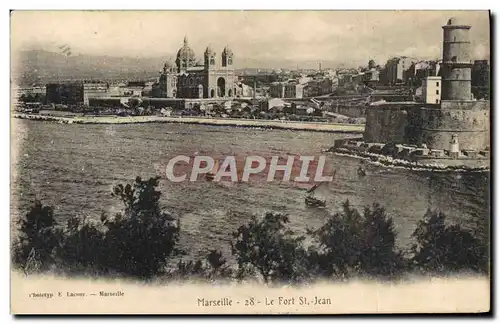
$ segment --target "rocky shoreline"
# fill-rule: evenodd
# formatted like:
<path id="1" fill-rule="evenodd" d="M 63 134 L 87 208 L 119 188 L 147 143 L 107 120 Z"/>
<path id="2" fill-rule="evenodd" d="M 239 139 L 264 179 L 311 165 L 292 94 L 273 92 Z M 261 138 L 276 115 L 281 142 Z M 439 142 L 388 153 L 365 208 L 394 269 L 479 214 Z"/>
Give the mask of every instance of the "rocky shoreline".
<path id="1" fill-rule="evenodd" d="M 350 150 L 346 148 L 333 148 L 326 151 L 338 155 L 351 157 L 360 159 L 372 164 L 386 167 L 397 168 L 402 168 L 417 171 L 449 172 L 488 172 L 490 169 L 489 165 L 476 167 L 472 167 L 465 165 L 451 165 L 432 163 L 427 164 L 413 161 L 398 159 L 385 155 L 367 152 L 361 152 Z"/>
<path id="2" fill-rule="evenodd" d="M 64 117 L 43 115 L 14 113 L 13 118 L 53 122 L 64 124 L 127 124 L 150 123 L 179 123 L 218 126 L 227 126 L 257 128 L 284 129 L 289 130 L 312 131 L 338 133 L 351 133 L 360 134 L 364 132 L 365 124 L 343 124 L 317 123 L 310 123 L 286 121 L 264 120 L 234 119 L 217 119 L 193 117 L 174 117 L 152 116 L 137 116 L 127 117 L 111 116 L 99 117 L 93 116 L 71 117 Z"/>

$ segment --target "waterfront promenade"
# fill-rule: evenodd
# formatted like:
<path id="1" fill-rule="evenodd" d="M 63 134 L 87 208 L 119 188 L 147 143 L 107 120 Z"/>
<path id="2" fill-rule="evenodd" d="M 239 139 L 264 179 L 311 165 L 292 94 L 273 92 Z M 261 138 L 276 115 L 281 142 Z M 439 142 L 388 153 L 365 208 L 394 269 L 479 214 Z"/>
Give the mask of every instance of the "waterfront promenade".
<path id="1" fill-rule="evenodd" d="M 80 124 L 124 124 L 147 123 L 178 123 L 223 126 L 247 127 L 264 128 L 285 129 L 307 131 L 332 132 L 339 133 L 364 133 L 365 124 L 336 124 L 320 122 L 301 122 L 291 121 L 269 120 L 234 119 L 226 118 L 222 119 L 197 117 L 174 117 L 152 116 L 131 116 L 127 117 L 111 116 L 84 116 L 66 117 L 52 116 L 33 114 L 15 113 L 12 117 L 17 118 L 35 120 L 48 121 L 71 124 L 73 123 Z"/>

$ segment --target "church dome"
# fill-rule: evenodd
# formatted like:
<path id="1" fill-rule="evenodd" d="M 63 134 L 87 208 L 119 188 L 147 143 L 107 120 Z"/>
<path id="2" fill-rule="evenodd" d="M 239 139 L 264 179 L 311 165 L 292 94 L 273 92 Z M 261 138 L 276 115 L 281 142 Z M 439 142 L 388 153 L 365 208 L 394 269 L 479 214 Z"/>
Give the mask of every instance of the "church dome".
<path id="1" fill-rule="evenodd" d="M 175 61 L 182 61 L 195 62 L 195 54 L 193 50 L 189 47 L 187 37 L 185 37 L 183 46 L 178 50 L 177 55 L 177 60 Z"/>

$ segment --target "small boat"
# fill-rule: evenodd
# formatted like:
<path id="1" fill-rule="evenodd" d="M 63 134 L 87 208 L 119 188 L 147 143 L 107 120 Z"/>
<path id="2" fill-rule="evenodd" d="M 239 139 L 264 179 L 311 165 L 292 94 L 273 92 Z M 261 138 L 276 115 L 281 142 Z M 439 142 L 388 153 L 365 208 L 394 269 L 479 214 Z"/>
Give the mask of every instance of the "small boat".
<path id="1" fill-rule="evenodd" d="M 306 205 L 313 207 L 324 207 L 326 206 L 326 202 L 325 200 L 321 200 L 310 195 L 308 195 L 307 197 L 306 195 L 305 201 Z"/>
<path id="2" fill-rule="evenodd" d="M 357 171 L 358 176 L 362 177 L 366 176 L 366 170 L 362 167 L 364 166 L 359 166 L 359 167 Z"/>
<path id="3" fill-rule="evenodd" d="M 316 207 L 325 207 L 326 205 L 326 200 L 321 199 L 314 197 L 314 194 L 315 190 L 319 188 L 320 186 L 325 184 L 325 182 L 320 182 L 316 184 L 311 188 L 306 191 L 305 203 L 307 206 Z M 336 170 L 335 169 L 334 176 L 336 172 Z"/>

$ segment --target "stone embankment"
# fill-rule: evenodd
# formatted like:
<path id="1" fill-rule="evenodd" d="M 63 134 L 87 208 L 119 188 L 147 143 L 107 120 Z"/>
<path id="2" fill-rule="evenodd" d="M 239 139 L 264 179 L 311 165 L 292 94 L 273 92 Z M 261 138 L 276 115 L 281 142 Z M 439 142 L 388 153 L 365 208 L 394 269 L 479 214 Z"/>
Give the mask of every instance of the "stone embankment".
<path id="1" fill-rule="evenodd" d="M 415 170 L 421 170 L 451 172 L 478 172 L 489 171 L 490 167 L 489 153 L 481 151 L 477 158 L 473 158 L 462 155 L 456 159 L 449 156 L 442 157 L 422 156 L 415 155 L 407 152 L 408 148 L 403 145 L 396 145 L 404 148 L 399 154 L 392 146 L 379 143 L 366 143 L 360 139 L 352 139 L 350 140 L 335 140 L 335 146 L 326 151 L 343 156 L 348 156 L 365 160 L 372 164 L 389 167 L 410 169 Z M 413 149 L 416 152 L 420 149 Z M 387 153 L 392 151 L 393 153 Z"/>
<path id="2" fill-rule="evenodd" d="M 125 124 L 148 123 L 178 123 L 221 126 L 248 127 L 255 128 L 261 128 L 282 129 L 306 131 L 313 131 L 339 133 L 353 133 L 360 134 L 364 132 L 364 124 L 336 124 L 317 122 L 298 122 L 290 121 L 268 120 L 232 119 L 220 119 L 196 117 L 174 117 L 152 116 L 131 116 L 127 117 L 111 116 L 105 116 L 101 117 L 95 116 L 68 117 L 50 116 L 44 115 L 15 113 L 13 117 L 24 119 L 47 121 L 56 122 L 63 124 Z"/>

